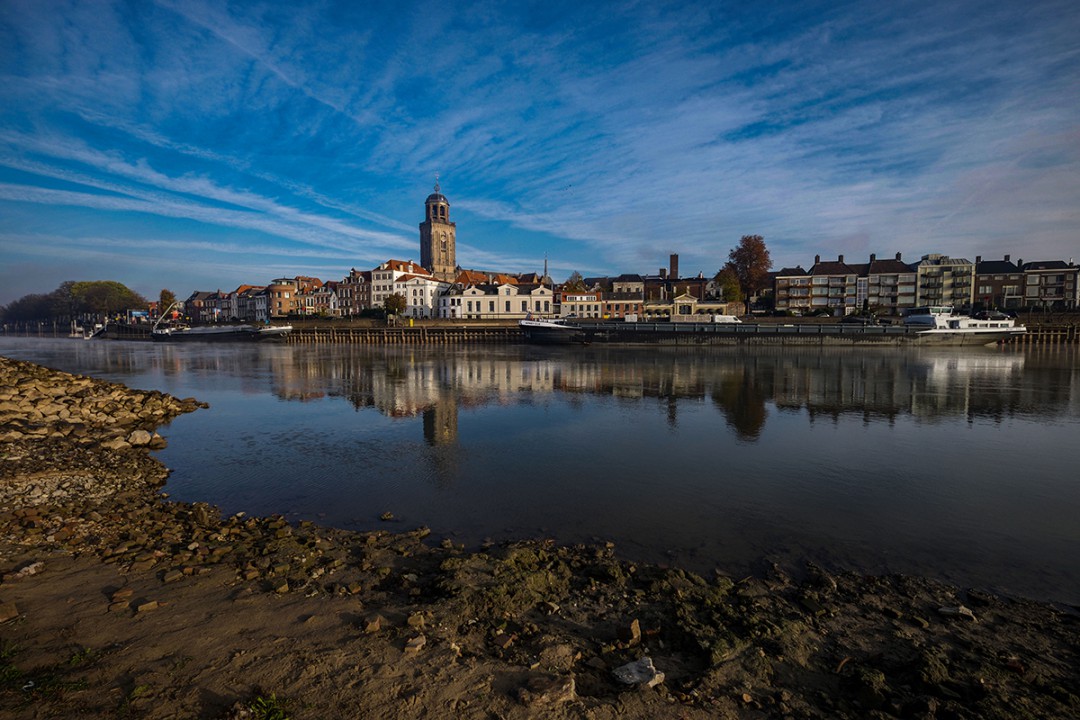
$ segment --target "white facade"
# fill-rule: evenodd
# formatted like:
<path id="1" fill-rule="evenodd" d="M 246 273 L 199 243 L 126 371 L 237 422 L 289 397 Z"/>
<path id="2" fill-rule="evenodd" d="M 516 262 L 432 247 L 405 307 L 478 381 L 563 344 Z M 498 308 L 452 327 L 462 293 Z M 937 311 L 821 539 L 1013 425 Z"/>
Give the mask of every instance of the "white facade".
<path id="1" fill-rule="evenodd" d="M 451 287 L 450 283 L 437 280 L 432 276 L 402 275 L 393 283 L 394 291 L 406 298 L 405 317 L 422 318 L 436 317 L 439 304 L 439 298 Z"/>
<path id="2" fill-rule="evenodd" d="M 530 314 L 552 315 L 554 311 L 551 288 L 540 285 L 515 285 L 507 283 L 496 285 L 474 285 L 461 290 L 453 289 L 439 297 L 438 316 L 443 318 L 512 320 L 524 318 Z"/>
<path id="3" fill-rule="evenodd" d="M 386 298 L 401 290 L 394 285 L 397 279 L 404 275 L 411 275 L 428 277 L 435 279 L 423 267 L 416 263 L 409 261 L 388 260 L 372 270 L 371 289 L 372 306 L 382 308 Z"/>

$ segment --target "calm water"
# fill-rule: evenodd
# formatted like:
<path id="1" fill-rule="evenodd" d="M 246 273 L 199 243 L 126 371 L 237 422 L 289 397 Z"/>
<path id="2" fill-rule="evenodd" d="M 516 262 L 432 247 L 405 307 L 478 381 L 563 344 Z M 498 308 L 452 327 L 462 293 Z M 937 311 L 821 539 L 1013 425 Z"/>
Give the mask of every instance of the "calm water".
<path id="1" fill-rule="evenodd" d="M 552 537 L 564 542 L 614 540 L 622 556 L 744 575 L 770 561 L 797 568 L 803 560 L 875 572 L 908 572 L 1074 604 L 1080 601 L 1080 356 L 1074 348 L 1033 350 L 747 349 L 664 350 L 503 347 L 417 349 L 328 346 L 188 346 L 0 338 L 0 354 L 210 403 L 212 408 L 182 417 L 161 430 L 171 444 L 159 456 L 173 471 L 167 490 L 177 499 L 210 501 L 229 512 L 275 513 L 353 529 L 385 528 L 379 513 L 391 511 L 398 529 L 427 525 L 437 534 L 472 544 L 487 538 Z"/>

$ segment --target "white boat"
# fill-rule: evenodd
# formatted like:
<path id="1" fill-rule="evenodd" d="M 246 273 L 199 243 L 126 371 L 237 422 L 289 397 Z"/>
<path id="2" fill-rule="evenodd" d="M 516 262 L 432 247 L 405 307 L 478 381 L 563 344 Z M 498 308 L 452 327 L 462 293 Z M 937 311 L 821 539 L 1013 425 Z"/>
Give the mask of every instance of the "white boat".
<path id="1" fill-rule="evenodd" d="M 1024 326 L 1018 326 L 1012 318 L 994 319 L 976 319 L 967 315 L 954 313 L 953 308 L 946 306 L 926 306 L 909 309 L 905 314 L 904 324 L 917 329 L 915 341 L 919 343 L 949 345 L 991 345 L 1027 332 Z"/>
<path id="2" fill-rule="evenodd" d="M 220 325 L 218 326 L 163 326 L 155 327 L 151 333 L 152 340 L 170 342 L 192 341 L 207 342 L 257 341 L 282 339 L 292 331 L 292 326 L 265 326 L 259 327 L 251 325 Z"/>
<path id="3" fill-rule="evenodd" d="M 526 318 L 519 321 L 519 325 L 527 341 L 545 344 L 561 344 L 580 343 L 584 341 L 584 334 L 581 329 L 567 322 L 567 318 L 554 318 L 550 319 L 534 318 L 530 313 Z"/>

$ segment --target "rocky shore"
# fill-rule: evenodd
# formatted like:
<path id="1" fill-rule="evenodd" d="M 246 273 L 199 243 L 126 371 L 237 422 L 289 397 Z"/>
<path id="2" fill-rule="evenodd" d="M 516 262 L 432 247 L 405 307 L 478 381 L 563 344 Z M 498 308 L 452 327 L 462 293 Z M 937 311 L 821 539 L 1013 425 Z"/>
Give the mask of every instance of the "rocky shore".
<path id="1" fill-rule="evenodd" d="M 273 517 L 222 516 L 212 505 L 171 502 L 162 490 L 169 472 L 148 453 L 165 442 L 156 429 L 200 404 L 0 358 L 0 715 L 10 718 L 277 718 L 1080 718 L 1080 614 L 1074 609 L 997 596 L 912 577 L 833 574 L 812 566 L 798 582 L 778 570 L 761 577 L 701 577 L 676 568 L 636 565 L 620 560 L 611 547 L 565 547 L 537 540 L 471 550 L 431 538 L 428 531 L 351 533 Z"/>

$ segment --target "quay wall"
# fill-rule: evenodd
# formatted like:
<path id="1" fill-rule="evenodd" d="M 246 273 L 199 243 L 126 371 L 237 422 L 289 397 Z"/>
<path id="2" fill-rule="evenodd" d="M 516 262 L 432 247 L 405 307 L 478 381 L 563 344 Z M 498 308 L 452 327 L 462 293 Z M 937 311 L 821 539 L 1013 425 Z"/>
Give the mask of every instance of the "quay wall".
<path id="1" fill-rule="evenodd" d="M 595 322 L 581 324 L 589 342 L 612 344 L 715 345 L 760 344 L 765 345 L 901 345 L 911 342 L 911 333 L 902 326 L 882 326 L 864 327 L 851 325 L 802 323 L 788 324 L 766 323 L 733 325 L 678 323 L 609 323 Z M 450 325 L 420 325 L 413 327 L 332 325 L 299 325 L 286 339 L 286 343 L 302 345 L 343 343 L 350 344 L 431 345 L 489 344 L 524 343 L 524 336 L 516 325 L 506 324 Z M 1080 324 L 1061 324 L 1057 325 L 1029 325 L 1027 333 L 1008 340 L 1009 344 L 1027 346 L 1055 346 L 1080 344 Z M 45 322 L 0 326 L 0 337 L 66 338 L 71 336 L 70 326 Z M 149 340 L 149 326 L 110 323 L 101 337 L 122 340 Z"/>

